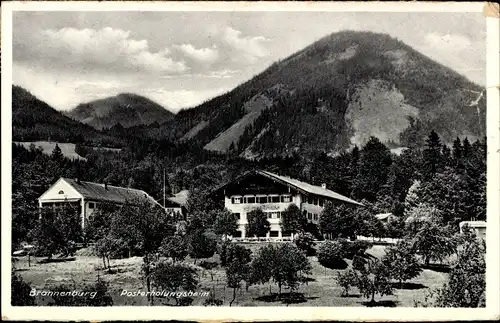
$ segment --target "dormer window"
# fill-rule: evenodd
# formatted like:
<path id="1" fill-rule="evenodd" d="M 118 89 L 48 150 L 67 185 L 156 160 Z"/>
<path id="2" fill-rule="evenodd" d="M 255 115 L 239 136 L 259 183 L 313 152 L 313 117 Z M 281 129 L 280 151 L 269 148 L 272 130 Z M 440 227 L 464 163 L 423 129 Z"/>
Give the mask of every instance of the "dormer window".
<path id="1" fill-rule="evenodd" d="M 65 191 L 61 190 L 57 193 L 60 194 L 64 194 L 64 192 Z"/>

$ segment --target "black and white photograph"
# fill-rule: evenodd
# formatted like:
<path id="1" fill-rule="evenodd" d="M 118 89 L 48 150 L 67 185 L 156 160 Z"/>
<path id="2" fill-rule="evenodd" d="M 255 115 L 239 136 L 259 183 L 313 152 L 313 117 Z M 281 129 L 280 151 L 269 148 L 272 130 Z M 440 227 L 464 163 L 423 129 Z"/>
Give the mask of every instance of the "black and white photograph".
<path id="1" fill-rule="evenodd" d="M 345 3 L 189 3 L 134 3 L 124 4 L 84 3 L 13 3 L 2 5 L 2 93 L 2 136 L 2 286 L 3 304 L 22 317 L 43 308 L 49 313 L 63 307 L 69 320 L 106 306 L 117 318 L 145 306 L 148 313 L 182 313 L 197 319 L 224 318 L 224 311 L 250 318 L 261 310 L 303 317 L 307 313 L 294 308 L 317 310 L 309 319 L 333 318 L 332 306 L 373 319 L 369 311 L 403 309 L 401 318 L 434 309 L 479 308 L 478 318 L 498 318 L 498 176 L 498 82 L 498 55 L 498 30 L 491 36 L 490 22 L 499 29 L 483 3 L 427 4 L 382 4 L 363 6 Z"/>

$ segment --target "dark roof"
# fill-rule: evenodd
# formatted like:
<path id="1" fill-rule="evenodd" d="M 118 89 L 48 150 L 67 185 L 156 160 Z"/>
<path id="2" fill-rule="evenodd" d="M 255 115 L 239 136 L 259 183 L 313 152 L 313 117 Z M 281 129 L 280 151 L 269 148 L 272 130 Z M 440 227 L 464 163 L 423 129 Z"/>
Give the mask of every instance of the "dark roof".
<path id="1" fill-rule="evenodd" d="M 104 184 L 84 181 L 80 181 L 73 179 L 65 178 L 61 178 L 69 184 L 82 195 L 85 199 L 101 201 L 106 201 L 118 203 L 125 203 L 125 201 L 138 198 L 146 198 L 157 203 L 154 199 L 145 192 L 141 190 L 129 188 L 118 187 L 109 185 L 105 188 Z"/>
<path id="2" fill-rule="evenodd" d="M 314 185 L 307 183 L 288 177 L 279 175 L 271 172 L 261 170 L 257 170 L 252 172 L 248 172 L 239 176 L 234 180 L 232 182 L 242 179 L 252 174 L 258 174 L 274 180 L 283 184 L 294 188 L 302 192 L 307 194 L 311 194 L 321 196 L 337 200 L 356 205 L 363 206 L 363 204 L 323 187 Z M 218 191 L 223 188 L 230 184 L 231 182 L 219 187 L 214 191 Z"/>

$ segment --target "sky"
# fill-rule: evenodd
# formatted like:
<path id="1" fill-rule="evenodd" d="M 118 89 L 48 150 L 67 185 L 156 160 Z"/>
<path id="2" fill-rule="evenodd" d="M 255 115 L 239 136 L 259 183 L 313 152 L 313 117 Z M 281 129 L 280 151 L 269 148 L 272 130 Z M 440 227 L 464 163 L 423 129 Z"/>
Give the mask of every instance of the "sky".
<path id="1" fill-rule="evenodd" d="M 174 112 L 180 109 L 193 107 L 215 96 L 228 91 L 262 71 L 272 63 L 288 56 L 327 35 L 342 30 L 363 30 L 389 34 L 431 58 L 451 68 L 480 85 L 485 85 L 486 47 L 486 23 L 482 13 L 400 13 L 332 12 L 194 12 L 170 12 L 136 11 L 132 12 L 32 11 L 13 12 L 13 84 L 20 85 L 58 110 L 69 110 L 81 103 L 125 92 L 130 92 L 146 96 Z"/>

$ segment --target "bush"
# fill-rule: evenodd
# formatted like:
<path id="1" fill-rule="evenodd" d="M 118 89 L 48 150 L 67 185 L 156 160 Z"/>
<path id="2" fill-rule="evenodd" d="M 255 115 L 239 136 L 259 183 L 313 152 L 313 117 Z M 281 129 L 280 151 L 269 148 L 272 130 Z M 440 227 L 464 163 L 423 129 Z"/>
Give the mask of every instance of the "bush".
<path id="1" fill-rule="evenodd" d="M 368 249 L 372 247 L 372 244 L 367 241 L 358 240 L 354 241 L 346 241 L 345 245 L 346 247 L 346 253 L 345 257 L 349 259 L 353 259 L 356 256 L 363 256 Z"/>
<path id="2" fill-rule="evenodd" d="M 219 299 L 213 298 L 215 297 L 210 297 L 205 300 L 203 304 L 205 306 L 221 306 L 223 305 L 223 301 Z"/>
<path id="3" fill-rule="evenodd" d="M 24 281 L 21 276 L 17 275 L 14 271 L 12 271 L 11 278 L 11 306 L 31 306 L 35 305 L 35 297 L 30 296 L 31 288 L 30 284 Z"/>
<path id="4" fill-rule="evenodd" d="M 343 269 L 347 267 L 347 263 L 343 259 L 346 254 L 346 246 L 345 242 L 339 239 L 339 240 L 330 241 L 326 241 L 319 247 L 317 255 L 319 263 L 324 266 L 331 269 Z"/>
<path id="5" fill-rule="evenodd" d="M 103 280 L 98 278 L 94 285 L 89 285 L 85 286 L 81 292 L 83 296 L 79 296 L 69 297 L 65 295 L 56 295 L 52 296 L 53 302 L 49 306 L 90 306 L 94 307 L 101 306 L 113 306 L 113 300 L 108 291 L 108 283 Z M 75 291 L 75 286 L 68 286 L 63 284 L 56 287 L 53 291 L 67 293 Z"/>
<path id="6" fill-rule="evenodd" d="M 315 244 L 313 235 L 309 233 L 302 233 L 304 232 L 300 233 L 294 238 L 294 242 L 297 247 L 301 250 L 306 253 L 307 256 L 311 256 L 315 255 L 316 251 L 314 247 L 315 247 Z"/>
<path id="7" fill-rule="evenodd" d="M 365 266 L 367 262 L 367 260 L 361 256 L 359 255 L 355 255 L 353 258 L 352 265 L 353 269 L 360 271 L 361 271 L 365 270 Z"/>

